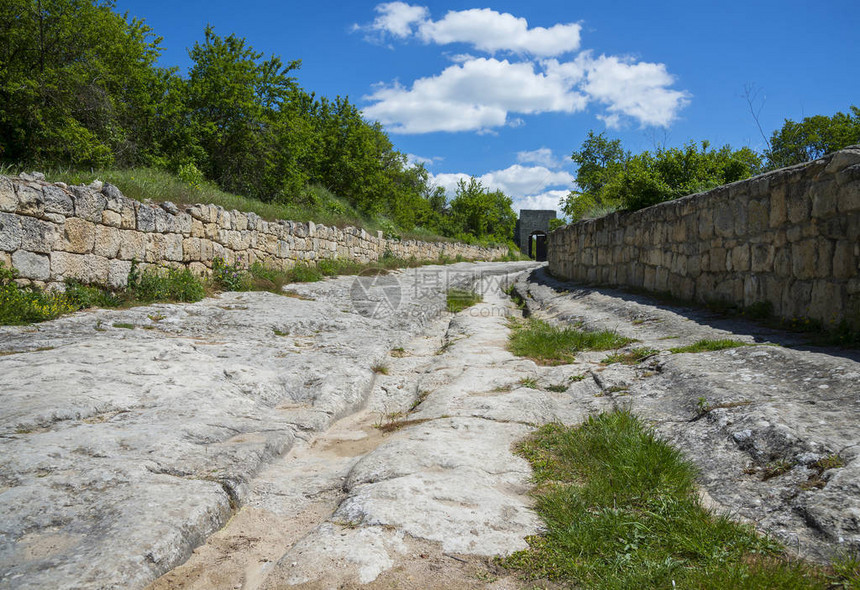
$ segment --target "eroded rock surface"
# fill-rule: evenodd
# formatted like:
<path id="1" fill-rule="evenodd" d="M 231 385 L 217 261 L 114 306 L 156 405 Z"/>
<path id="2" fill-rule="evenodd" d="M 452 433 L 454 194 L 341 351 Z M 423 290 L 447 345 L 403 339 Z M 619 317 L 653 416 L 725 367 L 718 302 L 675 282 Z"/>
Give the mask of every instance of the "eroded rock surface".
<path id="1" fill-rule="evenodd" d="M 826 560 L 845 550 L 860 551 L 860 388 L 860 356 L 856 351 L 803 347 L 801 338 L 742 321 L 722 318 L 706 311 L 667 306 L 621 291 L 588 289 L 555 281 L 540 270 L 516 285 L 535 315 L 561 324 L 578 324 L 590 329 L 615 329 L 619 334 L 639 340 L 626 349 L 648 347 L 660 352 L 634 367 L 617 364 L 602 367 L 597 361 L 607 353 L 580 354 L 583 361 L 591 360 L 590 375 L 612 407 L 627 407 L 646 420 L 699 467 L 701 484 L 718 508 L 749 520 L 805 557 Z M 702 339 L 731 338 L 751 345 L 711 352 L 672 354 L 668 349 L 688 345 Z"/>
<path id="2" fill-rule="evenodd" d="M 2 380 L 0 420 L 0 588 L 139 588 L 186 559 L 192 549 L 221 527 L 248 495 L 249 483 L 260 470 L 294 446 L 364 406 L 376 377 L 371 367 L 384 360 L 390 349 L 407 341 L 440 316 L 447 286 L 471 286 L 476 274 L 493 275 L 530 267 L 529 263 L 488 263 L 429 267 L 398 273 L 398 311 L 369 318 L 356 312 L 353 276 L 294 287 L 294 298 L 265 293 L 228 293 L 190 305 L 154 305 L 124 310 L 86 312 L 27 328 L 0 328 L 0 373 Z M 365 300 L 389 301 L 385 292 L 371 292 Z"/>

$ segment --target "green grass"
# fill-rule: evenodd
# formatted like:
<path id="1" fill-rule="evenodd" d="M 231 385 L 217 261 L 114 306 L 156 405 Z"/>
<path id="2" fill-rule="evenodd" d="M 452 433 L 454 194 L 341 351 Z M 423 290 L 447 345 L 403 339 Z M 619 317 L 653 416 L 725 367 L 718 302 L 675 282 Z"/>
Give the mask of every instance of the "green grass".
<path id="1" fill-rule="evenodd" d="M 622 589 L 666 588 L 827 588 L 832 580 L 818 567 L 786 560 L 781 545 L 756 533 L 753 528 L 703 509 L 696 490 L 694 467 L 675 449 L 659 439 L 630 412 L 618 411 L 593 417 L 576 427 L 548 424 L 518 446 L 518 452 L 534 467 L 536 510 L 547 526 L 544 535 L 528 537 L 529 548 L 501 559 L 501 564 L 533 579 L 547 579 L 570 587 Z"/>
<path id="2" fill-rule="evenodd" d="M 619 363 L 627 365 L 635 365 L 659 352 L 659 351 L 649 348 L 637 348 L 626 352 L 620 352 L 614 353 L 608 356 L 601 361 L 602 364 L 608 364 Z"/>
<path id="3" fill-rule="evenodd" d="M 148 303 L 160 301 L 193 302 L 201 300 L 206 294 L 206 289 L 202 281 L 186 268 L 182 269 L 150 267 L 141 272 L 137 269 L 136 262 L 132 260 L 132 267 L 128 278 L 127 297 L 129 303 Z"/>
<path id="4" fill-rule="evenodd" d="M 457 313 L 482 301 L 482 296 L 474 291 L 455 288 L 452 288 L 447 291 L 447 310 L 452 313 Z"/>
<path id="5" fill-rule="evenodd" d="M 574 361 L 577 352 L 588 350 L 602 351 L 620 348 L 634 340 L 623 337 L 612 331 L 585 331 L 567 327 L 557 327 L 540 320 L 529 318 L 525 322 L 513 324 L 509 340 L 509 349 L 513 354 L 533 359 L 540 364 L 552 365 L 570 363 Z"/>
<path id="6" fill-rule="evenodd" d="M 750 344 L 742 341 L 730 339 L 703 339 L 687 346 L 671 348 L 670 351 L 673 353 L 698 353 L 712 351 L 717 351 L 725 349 L 747 346 L 753 346 Z"/>

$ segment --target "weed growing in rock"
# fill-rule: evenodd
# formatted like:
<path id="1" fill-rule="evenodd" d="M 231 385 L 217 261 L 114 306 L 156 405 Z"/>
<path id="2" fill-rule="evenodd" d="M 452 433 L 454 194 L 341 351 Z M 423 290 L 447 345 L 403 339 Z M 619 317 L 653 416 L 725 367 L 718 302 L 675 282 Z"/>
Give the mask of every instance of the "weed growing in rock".
<path id="1" fill-rule="evenodd" d="M 553 365 L 574 362 L 576 353 L 585 350 L 594 350 L 598 351 L 616 349 L 628 344 L 634 340 L 623 337 L 612 331 L 584 331 L 566 327 L 558 327 L 536 319 L 529 319 L 524 322 L 512 323 L 512 329 L 509 339 L 509 349 L 513 354 L 533 359 L 540 364 Z"/>
<path id="2" fill-rule="evenodd" d="M 637 348 L 626 352 L 620 352 L 614 353 L 608 356 L 601 361 L 602 364 L 607 364 L 620 363 L 626 365 L 635 365 L 658 353 L 659 351 L 649 348 Z"/>
<path id="3" fill-rule="evenodd" d="M 539 389 L 539 386 L 537 380 L 533 378 L 524 378 L 519 381 L 519 385 L 526 388 L 535 389 Z"/>
<path id="4" fill-rule="evenodd" d="M 619 411 L 592 417 L 575 428 L 552 423 L 541 428 L 517 448 L 535 470 L 537 510 L 547 526 L 544 534 L 527 538 L 530 548 L 500 560 L 501 564 L 533 579 L 544 578 L 563 584 L 589 588 L 827 588 L 831 580 L 821 568 L 785 559 L 782 547 L 771 539 L 757 535 L 754 529 L 703 509 L 696 490 L 694 467 L 676 450 L 661 440 L 629 412 Z M 856 564 L 844 567 L 848 573 Z"/>
<path id="5" fill-rule="evenodd" d="M 696 353 L 707 352 L 753 345 L 742 341 L 730 339 L 704 339 L 687 346 L 671 348 L 670 351 L 673 353 Z"/>
<path id="6" fill-rule="evenodd" d="M 389 369 L 386 365 L 381 363 L 377 363 L 370 368 L 375 374 L 379 374 L 388 375 L 389 373 Z"/>
<path id="7" fill-rule="evenodd" d="M 447 310 L 451 313 L 457 313 L 482 301 L 482 296 L 474 291 L 455 288 L 447 290 Z"/>
<path id="8" fill-rule="evenodd" d="M 131 323 L 123 322 L 116 322 L 112 324 L 114 328 L 125 329 L 127 329 L 131 330 L 135 329 L 135 325 Z"/>
<path id="9" fill-rule="evenodd" d="M 568 386 L 563 384 L 558 384 L 556 385 L 550 385 L 545 388 L 548 391 L 558 393 L 562 393 L 568 390 Z"/>
<path id="10" fill-rule="evenodd" d="M 161 301 L 194 302 L 202 299 L 207 294 L 204 285 L 191 271 L 185 268 L 164 268 L 150 267 L 140 272 L 137 261 L 133 260 L 128 278 L 128 284 L 127 291 L 133 301 L 147 303 Z"/>

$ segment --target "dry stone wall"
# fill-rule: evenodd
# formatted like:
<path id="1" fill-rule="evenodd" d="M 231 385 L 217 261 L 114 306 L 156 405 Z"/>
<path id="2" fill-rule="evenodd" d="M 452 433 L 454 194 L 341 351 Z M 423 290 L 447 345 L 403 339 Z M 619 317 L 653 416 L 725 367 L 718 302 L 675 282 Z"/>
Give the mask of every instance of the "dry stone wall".
<path id="1" fill-rule="evenodd" d="M 488 248 L 463 244 L 391 240 L 353 227 L 339 228 L 287 221 L 265 221 L 256 214 L 231 211 L 212 205 L 198 204 L 183 210 L 168 202 L 157 205 L 138 202 L 123 196 L 117 187 L 99 182 L 86 186 L 68 186 L 62 183 L 46 183 L 40 173 L 15 177 L 0 176 L 0 262 L 16 268 L 22 281 L 49 287 L 69 279 L 116 288 L 125 287 L 133 259 L 146 265 L 185 266 L 198 273 L 205 273 L 211 269 L 213 259 L 219 257 L 232 264 L 238 260 L 247 265 L 256 261 L 278 268 L 287 268 L 299 263 L 313 264 L 322 259 L 347 259 L 364 263 L 377 262 L 387 251 L 398 257 L 428 260 L 441 257 L 492 260 L 508 254 L 505 247 Z"/>
<path id="2" fill-rule="evenodd" d="M 854 329 L 860 328 L 860 146 L 853 146 L 812 162 L 779 170 L 767 174 L 633 212 L 618 212 L 599 219 L 577 222 L 549 234 L 548 257 L 550 270 L 555 276 L 586 283 L 635 287 L 697 302 L 722 301 L 747 307 L 767 302 L 779 318 L 812 318 L 830 326 L 845 321 Z"/>

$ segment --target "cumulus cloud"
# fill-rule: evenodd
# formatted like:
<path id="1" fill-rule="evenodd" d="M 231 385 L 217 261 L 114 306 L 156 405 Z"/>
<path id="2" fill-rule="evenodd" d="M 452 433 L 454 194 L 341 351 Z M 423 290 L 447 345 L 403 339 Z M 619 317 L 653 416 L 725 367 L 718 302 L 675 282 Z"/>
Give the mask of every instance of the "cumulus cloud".
<path id="1" fill-rule="evenodd" d="M 440 20 L 432 20 L 428 8 L 397 1 L 376 6 L 377 18 L 368 25 L 355 27 L 383 38 L 414 39 L 441 45 L 460 43 L 469 45 L 477 51 L 493 55 L 500 51 L 516 54 L 516 60 L 479 57 L 466 53 L 451 54 L 453 64 L 437 75 L 419 78 L 410 85 L 384 84 L 366 98 L 370 104 L 364 109 L 365 115 L 384 124 L 390 132 L 415 134 L 441 131 L 491 133 L 499 127 L 524 125 L 523 119 L 517 116 L 549 112 L 574 113 L 582 111 L 590 104 L 603 106 L 594 113 L 610 128 L 623 127 L 631 121 L 643 126 L 669 126 L 690 100 L 690 93 L 672 88 L 676 81 L 664 64 L 639 61 L 626 57 L 601 55 L 595 58 L 589 49 L 564 60 L 560 57 L 579 50 L 581 27 L 578 23 L 561 23 L 548 27 L 530 27 L 526 19 L 489 9 L 450 11 Z"/>
<path id="2" fill-rule="evenodd" d="M 413 32 L 413 26 L 426 20 L 429 12 L 426 7 L 410 5 L 406 3 L 397 1 L 377 5 L 374 10 L 379 14 L 371 24 L 362 26 L 355 25 L 354 30 L 363 30 L 381 35 L 388 34 L 401 39 L 411 36 Z"/>
<path id="3" fill-rule="evenodd" d="M 544 148 L 528 151 L 521 151 L 517 153 L 517 161 L 521 163 L 532 163 L 541 165 L 550 168 L 558 168 L 564 165 L 566 161 L 556 158 L 550 148 Z"/>
<path id="4" fill-rule="evenodd" d="M 514 199 L 513 208 L 518 214 L 523 209 L 546 209 L 558 211 L 557 217 L 562 217 L 562 209 L 561 204 L 563 199 L 569 194 L 569 190 L 551 190 L 540 194 L 522 197 Z"/>
<path id="5" fill-rule="evenodd" d="M 504 169 L 489 172 L 476 178 L 486 187 L 492 190 L 500 190 L 515 199 L 542 193 L 551 187 L 564 186 L 570 186 L 575 178 L 565 171 L 554 171 L 542 166 L 524 166 L 516 164 Z M 449 196 L 453 196 L 460 179 L 468 182 L 470 175 L 463 173 L 439 173 L 431 176 L 431 181 L 434 185 L 443 187 Z"/>
<path id="6" fill-rule="evenodd" d="M 378 89 L 366 98 L 374 103 L 364 109 L 365 115 L 386 125 L 389 131 L 396 133 L 422 133 L 434 131 L 453 131 L 482 130 L 506 125 L 509 112 L 528 114 L 544 112 L 575 112 L 584 109 L 587 102 L 586 97 L 571 89 L 569 80 L 561 76 L 535 71 L 535 65 L 529 62 L 513 63 L 493 58 L 476 58 L 460 64 L 451 65 L 438 75 L 419 79 L 409 88 L 396 84 Z"/>
<path id="7" fill-rule="evenodd" d="M 690 96 L 688 92 L 675 90 L 669 88 L 674 82 L 674 77 L 668 73 L 664 64 L 640 62 L 636 63 L 627 58 L 603 55 L 589 62 L 586 79 L 582 87 L 584 92 L 591 98 L 607 105 L 608 114 L 600 117 L 609 127 L 617 127 L 621 121 L 620 114 L 635 118 L 641 125 L 667 126 L 674 120 L 678 112 L 689 103 Z"/>
<path id="8" fill-rule="evenodd" d="M 490 8 L 456 11 L 450 11 L 439 21 L 425 20 L 417 27 L 417 34 L 422 40 L 442 45 L 453 43 L 469 43 L 477 49 L 491 54 L 500 51 L 509 51 L 537 56 L 553 56 L 577 50 L 580 44 L 580 35 L 581 27 L 578 23 L 558 24 L 548 28 L 542 27 L 529 28 L 527 20 L 508 13 L 500 13 Z"/>
<path id="9" fill-rule="evenodd" d="M 454 43 L 470 44 L 477 50 L 492 54 L 501 51 L 529 54 L 539 57 L 556 56 L 579 49 L 581 27 L 578 23 L 556 24 L 550 27 L 529 27 L 527 20 L 508 13 L 501 13 L 491 9 L 471 9 L 459 11 L 449 11 L 442 19 L 435 21 L 429 18 L 429 10 L 425 7 L 397 1 L 377 5 L 375 9 L 378 15 L 370 25 L 355 25 L 354 29 L 372 32 L 383 37 L 387 34 L 402 39 L 413 35 L 425 42 L 443 45 Z"/>

